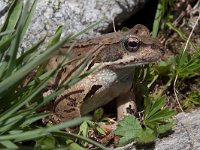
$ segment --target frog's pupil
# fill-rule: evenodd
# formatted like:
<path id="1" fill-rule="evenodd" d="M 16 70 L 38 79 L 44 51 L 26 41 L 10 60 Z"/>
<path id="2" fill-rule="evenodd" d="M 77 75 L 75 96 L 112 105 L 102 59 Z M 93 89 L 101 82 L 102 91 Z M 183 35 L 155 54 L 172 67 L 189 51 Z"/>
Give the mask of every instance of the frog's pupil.
<path id="1" fill-rule="evenodd" d="M 128 42 L 127 45 L 131 47 L 137 47 L 138 46 L 138 42 L 132 41 L 130 42 Z"/>
<path id="2" fill-rule="evenodd" d="M 138 38 L 134 37 L 129 37 L 127 38 L 126 38 L 122 40 L 122 44 L 125 50 L 129 51 L 130 52 L 136 52 L 138 50 L 140 46 L 140 42 Z"/>

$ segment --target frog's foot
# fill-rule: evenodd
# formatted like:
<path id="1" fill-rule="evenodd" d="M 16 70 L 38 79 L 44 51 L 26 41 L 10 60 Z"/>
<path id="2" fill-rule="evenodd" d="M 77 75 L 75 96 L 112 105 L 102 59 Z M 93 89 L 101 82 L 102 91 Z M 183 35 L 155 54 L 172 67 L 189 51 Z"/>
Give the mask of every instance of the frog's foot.
<path id="1" fill-rule="evenodd" d="M 129 115 L 135 115 L 137 112 L 137 107 L 135 101 L 135 95 L 133 89 L 134 91 L 133 87 L 129 92 L 124 94 L 120 96 L 116 99 L 117 111 L 117 120 L 121 120 L 124 116 Z"/>

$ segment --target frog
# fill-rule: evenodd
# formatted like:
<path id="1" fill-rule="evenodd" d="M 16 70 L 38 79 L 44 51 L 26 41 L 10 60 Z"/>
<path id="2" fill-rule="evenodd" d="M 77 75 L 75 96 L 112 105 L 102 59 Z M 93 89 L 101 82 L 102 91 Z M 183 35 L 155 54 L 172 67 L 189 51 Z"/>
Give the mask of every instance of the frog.
<path id="1" fill-rule="evenodd" d="M 125 101 L 124 107 L 125 108 L 133 104 L 132 109 L 136 110 L 134 103 L 130 102 L 133 100 L 125 100 L 121 97 L 127 98 L 126 97 L 131 91 L 133 85 L 134 71 L 135 67 L 158 61 L 162 58 L 164 51 L 163 46 L 157 38 L 151 38 L 149 30 L 145 25 L 137 24 L 126 32 L 120 31 L 106 34 L 89 39 L 77 40 L 73 47 L 73 51 L 72 51 L 69 60 L 81 58 L 76 61 L 73 61 L 62 68 L 51 81 L 51 85 L 58 87 L 64 84 L 84 63 L 89 55 L 91 59 L 88 60 L 83 72 L 93 69 L 91 73 L 75 84 L 65 90 L 54 100 L 52 110 L 53 114 L 52 117 L 53 122 L 58 123 L 84 116 L 98 108 L 103 106 L 115 99 L 121 96 L 120 101 Z M 55 67 L 64 60 L 64 56 L 54 56 L 49 62 L 46 69 L 49 70 Z M 70 47 L 68 43 L 59 50 L 65 52 L 69 50 Z"/>

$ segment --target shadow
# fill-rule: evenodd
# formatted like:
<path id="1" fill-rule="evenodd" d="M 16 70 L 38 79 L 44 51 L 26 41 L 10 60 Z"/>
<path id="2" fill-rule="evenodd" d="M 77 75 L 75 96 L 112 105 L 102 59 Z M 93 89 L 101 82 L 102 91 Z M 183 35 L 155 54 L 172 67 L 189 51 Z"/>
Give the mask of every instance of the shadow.
<path id="1" fill-rule="evenodd" d="M 116 25 L 116 31 L 120 30 L 124 27 L 132 28 L 134 25 L 138 24 L 142 24 L 149 28 L 151 32 L 153 24 L 156 11 L 158 2 L 158 0 L 153 0 L 155 1 L 149 1 L 143 6 L 138 6 L 142 8 L 135 14 L 130 17 L 121 24 L 122 25 L 117 26 L 117 22 L 115 25 Z M 110 24 L 107 30 L 102 31 L 101 33 L 106 33 L 113 32 L 113 24 Z M 124 8 L 121 7 L 124 7 L 119 4 L 118 5 L 126 12 L 128 11 Z M 118 19 L 118 15 L 115 20 L 116 23 Z"/>
<path id="2" fill-rule="evenodd" d="M 13 2 L 9 2 L 1 11 L 0 9 L 0 18 L 4 16 L 8 11 L 12 3 Z"/>
<path id="3" fill-rule="evenodd" d="M 153 143 L 145 144 L 135 144 L 135 146 L 136 150 L 154 150 L 155 148 L 155 142 L 151 142 Z"/>
<path id="4" fill-rule="evenodd" d="M 161 139 L 169 136 L 170 135 L 171 135 L 175 132 L 173 130 L 168 130 L 170 131 L 165 132 L 167 133 L 159 134 L 159 137 L 157 138 Z"/>

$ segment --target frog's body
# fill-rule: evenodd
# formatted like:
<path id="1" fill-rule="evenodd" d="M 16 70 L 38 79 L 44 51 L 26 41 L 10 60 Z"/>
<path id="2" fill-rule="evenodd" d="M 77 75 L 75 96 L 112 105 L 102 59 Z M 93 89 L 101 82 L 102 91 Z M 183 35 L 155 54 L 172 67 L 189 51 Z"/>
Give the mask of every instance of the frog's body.
<path id="1" fill-rule="evenodd" d="M 134 67 L 156 61 L 160 59 L 162 55 L 162 50 L 161 45 L 159 41 L 150 37 L 148 29 L 142 25 L 137 25 L 127 32 L 119 32 L 107 34 L 90 40 L 84 40 L 78 41 L 72 54 L 70 58 L 75 58 L 78 56 L 83 56 L 84 59 L 88 54 L 92 54 L 92 58 L 85 70 L 88 70 L 96 66 L 98 66 L 96 70 L 88 76 L 62 93 L 54 102 L 54 122 L 61 122 L 65 120 L 72 119 L 84 115 L 97 108 L 106 104 L 115 98 L 121 95 L 130 91 L 132 85 L 133 77 L 133 73 Z M 63 84 L 69 77 L 73 72 L 79 68 L 83 61 L 83 58 L 81 60 L 74 62 L 62 69 L 53 82 L 57 85 Z M 47 69 L 54 67 L 64 59 L 61 57 L 51 59 Z M 67 50 L 67 48 L 63 48 L 63 52 Z"/>

